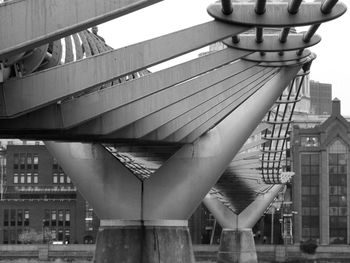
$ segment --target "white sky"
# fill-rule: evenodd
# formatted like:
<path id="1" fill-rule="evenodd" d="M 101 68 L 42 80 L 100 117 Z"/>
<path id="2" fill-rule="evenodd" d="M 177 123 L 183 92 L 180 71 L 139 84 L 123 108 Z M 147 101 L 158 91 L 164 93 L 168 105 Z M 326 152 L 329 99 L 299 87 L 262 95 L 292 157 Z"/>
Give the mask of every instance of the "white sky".
<path id="1" fill-rule="evenodd" d="M 104 37 L 107 43 L 114 48 L 119 48 L 159 36 L 208 21 L 213 20 L 207 13 L 206 8 L 216 0 L 167 0 L 114 20 L 99 26 L 99 34 Z M 311 79 L 325 83 L 329 83 L 333 85 L 333 92 L 332 96 L 339 98 L 342 102 L 342 115 L 350 116 L 350 83 L 350 67 L 346 66 L 350 61 L 350 51 L 348 50 L 350 43 L 350 34 L 349 30 L 350 22 L 350 12 L 348 11 L 341 17 L 333 21 L 322 24 L 317 32 L 322 37 L 322 41 L 316 46 L 309 49 L 317 54 L 317 58 L 313 63 L 311 70 Z M 197 57 L 198 51 L 186 56 L 186 59 Z M 350 8 L 350 1 L 342 0 L 346 5 Z M 183 61 L 182 57 L 176 62 Z"/>

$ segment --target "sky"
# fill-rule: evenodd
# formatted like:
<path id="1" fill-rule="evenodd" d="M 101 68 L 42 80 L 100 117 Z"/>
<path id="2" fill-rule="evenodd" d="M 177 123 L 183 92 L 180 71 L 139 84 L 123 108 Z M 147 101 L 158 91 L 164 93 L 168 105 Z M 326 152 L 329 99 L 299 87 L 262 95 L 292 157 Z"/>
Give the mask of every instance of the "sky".
<path id="1" fill-rule="evenodd" d="M 99 34 L 104 37 L 107 43 L 114 48 L 119 48 L 169 33 L 212 20 L 205 9 L 216 0 L 164 0 L 164 1 L 116 19 L 99 26 Z M 350 24 L 350 11 L 347 11 L 343 16 L 335 20 L 322 24 L 316 33 L 322 37 L 322 41 L 317 45 L 309 49 L 317 55 L 317 59 L 312 64 L 310 79 L 324 83 L 328 83 L 332 84 L 332 98 L 336 97 L 341 100 L 342 108 L 342 114 L 345 116 L 350 116 L 350 78 L 350 67 L 346 65 L 350 62 L 350 51 L 347 49 L 350 44 L 350 36 L 348 28 Z M 185 60 L 195 58 L 203 49 L 174 60 L 173 64 L 179 63 Z M 350 1 L 346 0 L 342 1 L 350 7 Z M 161 68 L 164 65 L 153 68 L 153 71 Z M 301 28 L 300 31 L 307 30 L 305 28 Z M 167 66 L 173 65 L 168 63 Z"/>

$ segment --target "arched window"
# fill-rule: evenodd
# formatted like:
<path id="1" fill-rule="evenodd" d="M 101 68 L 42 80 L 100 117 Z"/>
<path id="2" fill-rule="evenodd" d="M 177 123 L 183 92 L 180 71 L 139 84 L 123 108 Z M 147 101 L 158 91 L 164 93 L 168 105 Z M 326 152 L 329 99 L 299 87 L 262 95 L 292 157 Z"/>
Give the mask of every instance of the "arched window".
<path id="1" fill-rule="evenodd" d="M 346 146 L 343 142 L 338 139 L 334 141 L 330 146 L 329 152 L 332 153 L 341 153 L 345 154 L 346 152 Z"/>

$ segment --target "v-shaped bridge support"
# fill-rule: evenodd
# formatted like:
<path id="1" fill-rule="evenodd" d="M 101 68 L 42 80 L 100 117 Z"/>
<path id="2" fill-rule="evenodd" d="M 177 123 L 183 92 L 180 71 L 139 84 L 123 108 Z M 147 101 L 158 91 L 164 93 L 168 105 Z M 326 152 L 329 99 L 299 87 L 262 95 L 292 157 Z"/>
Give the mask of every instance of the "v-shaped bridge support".
<path id="1" fill-rule="evenodd" d="M 223 229 L 221 234 L 220 245 L 218 255 L 218 262 L 246 262 L 257 263 L 257 256 L 253 236 L 252 229 L 267 208 L 278 194 L 285 186 L 281 184 L 279 185 L 273 185 L 271 189 L 266 193 L 257 197 L 254 201 L 239 214 L 236 214 L 226 206 L 213 195 L 209 194 L 204 198 L 203 202 L 216 219 Z"/>
<path id="2" fill-rule="evenodd" d="M 73 180 L 82 194 L 93 207 L 101 220 L 101 228 L 99 232 L 95 257 L 95 262 L 120 262 L 127 258 L 132 262 L 156 262 L 159 258 L 163 262 L 194 262 L 193 254 L 187 224 L 187 220 L 198 205 L 216 182 L 238 151 L 286 86 L 299 70 L 300 66 L 281 68 L 279 73 L 206 134 L 197 139 L 193 144 L 186 144 L 168 160 L 148 179 L 142 182 L 137 178 L 106 150 L 101 145 L 86 143 L 70 143 L 44 142 L 49 150 L 56 158 L 65 171 Z"/>

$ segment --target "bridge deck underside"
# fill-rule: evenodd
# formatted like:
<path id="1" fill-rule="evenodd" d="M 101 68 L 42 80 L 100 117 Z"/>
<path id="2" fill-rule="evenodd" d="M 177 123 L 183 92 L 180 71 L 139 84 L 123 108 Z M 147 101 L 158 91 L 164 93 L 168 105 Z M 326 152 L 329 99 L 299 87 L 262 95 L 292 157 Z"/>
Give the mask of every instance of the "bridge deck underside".
<path id="1" fill-rule="evenodd" d="M 247 171 L 249 175 L 248 177 L 245 171 L 237 171 L 237 167 L 233 163 L 227 168 L 211 191 L 214 194 L 218 194 L 219 200 L 221 201 L 236 213 L 240 213 L 242 211 L 261 194 L 268 192 L 272 185 L 270 184 L 265 184 L 261 179 L 261 173 L 255 172 L 254 174 L 253 170 Z M 141 145 L 135 144 L 134 145 L 119 143 L 111 145 L 110 143 L 107 147 L 118 159 L 136 175 L 145 180 L 149 177 L 169 158 L 182 146 L 179 144 L 146 144 Z"/>

